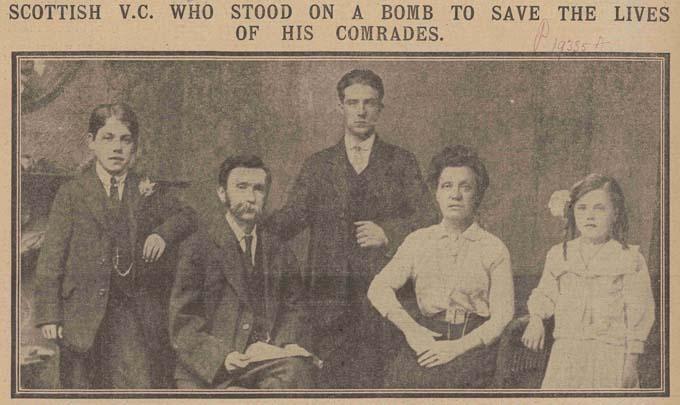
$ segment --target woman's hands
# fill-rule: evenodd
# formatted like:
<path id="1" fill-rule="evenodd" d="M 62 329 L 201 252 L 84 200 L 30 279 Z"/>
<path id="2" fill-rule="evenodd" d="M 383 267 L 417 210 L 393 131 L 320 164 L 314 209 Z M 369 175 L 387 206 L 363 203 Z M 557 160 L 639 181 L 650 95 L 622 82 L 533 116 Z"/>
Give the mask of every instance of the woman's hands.
<path id="1" fill-rule="evenodd" d="M 461 341 L 461 339 L 453 340 L 435 341 L 431 347 L 419 356 L 418 363 L 421 367 L 429 368 L 445 364 L 453 360 L 467 351 Z"/>
<path id="2" fill-rule="evenodd" d="M 441 336 L 441 334 L 424 327 L 417 324 L 407 330 L 404 333 L 405 337 L 408 344 L 415 353 L 419 354 L 423 353 L 432 347 L 436 342 L 435 338 Z"/>
<path id="3" fill-rule="evenodd" d="M 430 368 L 445 364 L 477 346 L 481 341 L 468 335 L 456 340 L 446 340 L 438 341 L 434 339 L 442 334 L 430 330 L 424 327 L 418 325 L 409 330 L 405 335 L 408 344 L 418 357 L 418 364 L 423 367 Z"/>

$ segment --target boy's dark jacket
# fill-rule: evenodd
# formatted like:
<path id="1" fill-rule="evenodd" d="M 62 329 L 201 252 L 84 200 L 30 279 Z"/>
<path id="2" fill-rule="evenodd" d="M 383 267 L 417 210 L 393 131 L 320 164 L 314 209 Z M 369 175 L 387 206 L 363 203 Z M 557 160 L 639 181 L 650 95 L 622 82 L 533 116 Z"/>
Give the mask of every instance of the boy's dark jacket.
<path id="1" fill-rule="evenodd" d="M 61 186 L 53 202 L 49 218 L 48 227 L 38 262 L 34 304 L 35 310 L 34 325 L 63 324 L 63 342 L 73 350 L 84 352 L 90 348 L 105 312 L 109 295 L 112 266 L 111 248 L 112 240 L 108 230 L 110 219 L 106 212 L 107 194 L 95 170 L 95 166 L 91 165 L 71 181 Z M 193 209 L 181 205 L 162 188 L 144 196 L 140 191 L 140 176 L 129 170 L 125 183 L 123 200 L 128 201 L 130 241 L 135 248 L 134 257 L 135 287 L 133 294 L 140 298 L 135 300 L 141 307 L 136 310 L 143 318 L 147 341 L 158 342 L 159 335 L 167 330 L 167 290 L 174 277 L 174 269 L 169 258 L 173 256 L 174 244 L 179 242 L 195 230 L 197 221 L 196 214 Z M 142 259 L 142 248 L 147 236 L 153 233 L 160 235 L 167 244 L 162 258 L 154 264 L 147 264 Z"/>

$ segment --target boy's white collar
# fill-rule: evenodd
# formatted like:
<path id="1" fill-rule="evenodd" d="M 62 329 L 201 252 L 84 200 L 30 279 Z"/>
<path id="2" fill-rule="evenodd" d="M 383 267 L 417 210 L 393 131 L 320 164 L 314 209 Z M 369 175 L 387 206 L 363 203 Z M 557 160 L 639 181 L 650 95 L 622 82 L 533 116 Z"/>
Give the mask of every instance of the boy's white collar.
<path id="1" fill-rule="evenodd" d="M 125 180 L 127 176 L 128 172 L 127 170 L 121 174 L 115 176 L 111 175 L 101 164 L 98 160 L 95 165 L 95 170 L 99 178 L 104 186 L 108 189 L 111 183 L 111 178 L 114 176 L 118 184 L 124 184 Z"/>

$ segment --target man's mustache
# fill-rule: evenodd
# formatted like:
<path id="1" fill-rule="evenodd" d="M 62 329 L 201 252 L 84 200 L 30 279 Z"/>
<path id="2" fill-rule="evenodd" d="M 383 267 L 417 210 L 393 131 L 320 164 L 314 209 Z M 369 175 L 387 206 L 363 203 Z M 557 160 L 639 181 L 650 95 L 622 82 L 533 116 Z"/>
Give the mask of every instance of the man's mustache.
<path id="1" fill-rule="evenodd" d="M 258 216 L 261 214 L 262 210 L 258 207 L 252 204 L 246 202 L 242 202 L 236 204 L 232 209 L 235 215 L 239 216 L 241 215 L 254 213 Z"/>

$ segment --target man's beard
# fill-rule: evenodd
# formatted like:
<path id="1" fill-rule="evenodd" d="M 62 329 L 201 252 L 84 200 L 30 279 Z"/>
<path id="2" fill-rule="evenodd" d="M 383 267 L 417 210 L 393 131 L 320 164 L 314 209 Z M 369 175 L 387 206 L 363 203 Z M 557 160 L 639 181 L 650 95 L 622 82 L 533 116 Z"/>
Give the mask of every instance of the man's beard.
<path id="1" fill-rule="evenodd" d="M 249 219 L 244 219 L 245 214 L 254 214 L 254 218 L 253 222 L 257 222 L 260 218 L 262 213 L 261 209 L 256 206 L 246 202 L 242 202 L 230 207 L 230 210 L 235 217 L 241 220 L 246 221 L 252 221 Z"/>

